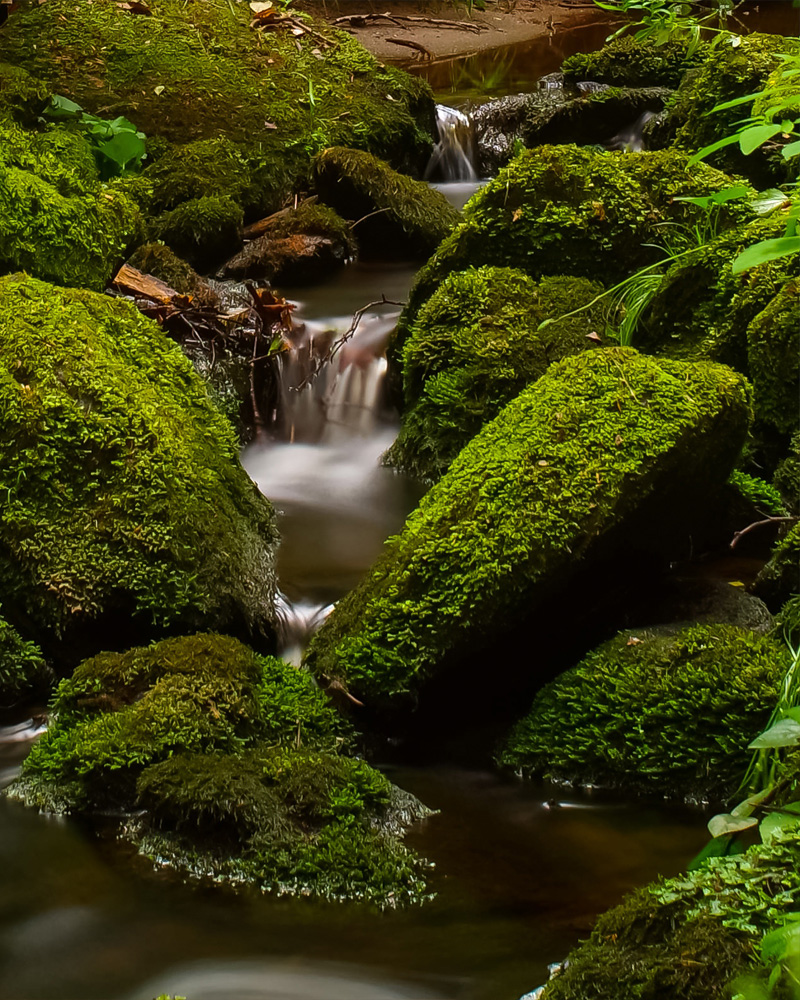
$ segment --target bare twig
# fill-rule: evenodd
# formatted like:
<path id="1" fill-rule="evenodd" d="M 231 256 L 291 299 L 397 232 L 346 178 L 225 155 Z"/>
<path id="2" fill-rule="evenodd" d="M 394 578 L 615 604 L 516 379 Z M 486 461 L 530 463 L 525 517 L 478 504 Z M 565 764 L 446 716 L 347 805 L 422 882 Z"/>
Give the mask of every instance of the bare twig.
<path id="1" fill-rule="evenodd" d="M 378 209 L 370 213 L 351 223 L 350 222 L 349 228 L 353 229 L 362 222 L 374 216 L 388 212 L 391 209 L 387 207 L 387 208 Z"/>
<path id="2" fill-rule="evenodd" d="M 752 531 L 762 526 L 796 522 L 800 519 L 798 516 L 769 516 L 762 520 L 752 523 L 743 529 L 735 533 L 729 547 L 733 550 L 741 539 Z"/>
<path id="3" fill-rule="evenodd" d="M 386 38 L 386 41 L 393 44 L 410 48 L 421 53 L 423 57 L 423 60 L 428 61 L 433 59 L 433 53 L 423 45 L 416 41 L 393 38 Z"/>
<path id="4" fill-rule="evenodd" d="M 349 24 L 354 27 L 365 27 L 372 23 L 377 23 L 388 20 L 403 28 L 402 22 L 413 24 L 423 23 L 442 28 L 461 30 L 467 30 L 477 34 L 488 29 L 485 25 L 474 22 L 468 22 L 419 16 L 392 14 L 386 13 L 370 13 L 346 15 L 335 19 L 332 23 L 336 25 L 341 24 Z"/>

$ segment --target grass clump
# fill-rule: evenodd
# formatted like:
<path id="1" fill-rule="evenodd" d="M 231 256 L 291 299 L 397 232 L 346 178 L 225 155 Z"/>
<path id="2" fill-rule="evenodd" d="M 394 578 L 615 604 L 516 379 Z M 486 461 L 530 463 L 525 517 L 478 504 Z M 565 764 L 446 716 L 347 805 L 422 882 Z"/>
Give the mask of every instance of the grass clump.
<path id="1" fill-rule="evenodd" d="M 744 734 L 761 731 L 767 722 L 789 660 L 785 645 L 773 639 L 729 625 L 698 625 L 676 631 L 660 630 L 619 634 L 540 691 L 530 712 L 515 726 L 499 756 L 500 763 L 528 775 L 625 788 L 683 798 L 722 800 L 735 793 L 749 760 Z"/>
<path id="2" fill-rule="evenodd" d="M 413 701 L 424 682 L 454 658 L 516 620 L 522 607 L 529 615 L 563 577 L 591 558 L 594 547 L 611 537 L 623 538 L 626 520 L 646 503 L 662 532 L 694 504 L 691 494 L 724 482 L 743 442 L 748 420 L 748 395 L 745 380 L 725 367 L 654 360 L 622 348 L 591 351 L 558 362 L 515 399 L 464 448 L 445 476 L 427 493 L 399 536 L 389 540 L 380 559 L 361 584 L 339 603 L 308 647 L 307 662 L 317 677 L 341 682 L 360 698 L 376 703 Z"/>
<path id="3" fill-rule="evenodd" d="M 68 637 L 94 652 L 106 626 L 114 642 L 168 628 L 221 626 L 260 637 L 272 635 L 274 585 L 273 562 L 276 537 L 271 507 L 242 471 L 232 429 L 210 403 L 205 388 L 177 346 L 131 304 L 86 291 L 57 288 L 20 274 L 0 278 L 0 410 L 0 488 L 6 500 L 0 533 L 0 589 L 12 618 L 31 622 L 42 642 Z"/>
<path id="4" fill-rule="evenodd" d="M 542 375 L 550 363 L 593 346 L 587 335 L 605 326 L 602 307 L 580 313 L 577 317 L 556 322 L 539 332 L 538 326 L 544 319 L 557 317 L 598 296 L 603 287 L 582 279 L 561 277 L 545 278 L 538 284 L 520 270 L 485 267 L 449 275 L 421 310 L 403 351 L 404 414 L 399 437 L 387 454 L 388 462 L 430 483 L 441 477 L 463 446 L 517 394 Z"/>
<path id="5" fill-rule="evenodd" d="M 314 160 L 314 184 L 323 202 L 331 206 L 342 216 L 359 224 L 356 233 L 362 251 L 376 253 L 427 257 L 453 229 L 461 217 L 442 194 L 424 183 L 399 174 L 386 163 L 366 152 L 339 147 L 326 149 Z"/>

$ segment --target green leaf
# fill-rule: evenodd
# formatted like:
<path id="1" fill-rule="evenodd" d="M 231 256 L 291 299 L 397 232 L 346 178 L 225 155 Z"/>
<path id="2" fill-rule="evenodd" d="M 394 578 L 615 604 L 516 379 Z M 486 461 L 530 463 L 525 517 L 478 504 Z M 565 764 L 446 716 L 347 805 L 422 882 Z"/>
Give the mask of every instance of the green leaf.
<path id="1" fill-rule="evenodd" d="M 687 161 L 687 165 L 690 166 L 704 159 L 712 153 L 717 151 L 723 148 L 737 143 L 739 140 L 739 135 L 733 135 L 717 141 L 703 148 L 696 153 Z"/>
<path id="2" fill-rule="evenodd" d="M 732 273 L 738 273 L 763 263 L 800 252 L 800 236 L 788 236 L 762 241 L 746 249 L 732 262 Z M 759 748 L 763 746 L 770 746 L 774 744 L 759 744 L 754 742 L 750 744 L 750 748 Z M 796 744 L 775 744 L 779 746 Z M 797 730 L 800 732 L 800 725 Z"/>
<path id="3" fill-rule="evenodd" d="M 749 749 L 779 748 L 798 745 L 800 741 L 800 723 L 790 718 L 783 718 L 761 734 L 749 744 Z M 794 239 L 800 251 L 800 237 Z M 760 244 L 748 249 L 755 250 Z M 778 241 L 771 240 L 764 243 L 773 243 Z M 743 253 L 737 260 L 742 259 Z"/>
<path id="4" fill-rule="evenodd" d="M 135 132 L 124 131 L 116 133 L 110 140 L 99 145 L 98 149 L 99 153 L 123 168 L 132 161 L 140 161 L 146 153 L 146 144 Z"/>
<path id="5" fill-rule="evenodd" d="M 784 146 L 781 152 L 784 159 L 789 159 L 796 155 L 800 154 L 800 139 Z"/>
<path id="6" fill-rule="evenodd" d="M 781 190 L 776 188 L 772 188 L 759 193 L 751 201 L 751 206 L 756 213 L 760 215 L 765 215 L 784 204 L 787 200 L 787 195 Z"/>
<path id="7" fill-rule="evenodd" d="M 719 814 L 711 818 L 708 824 L 708 830 L 713 838 L 744 831 L 758 825 L 758 820 L 751 817 L 736 817 L 731 814 Z"/>
<path id="8" fill-rule="evenodd" d="M 761 96 L 761 92 L 756 92 L 715 105 L 706 115 L 712 114 L 751 102 Z"/>
<path id="9" fill-rule="evenodd" d="M 796 814 L 788 813 L 781 811 L 775 811 L 769 813 L 761 822 L 759 826 L 759 832 L 761 839 L 764 844 L 770 844 L 781 833 L 790 829 L 795 828 L 800 824 L 800 817 Z"/>
<path id="10" fill-rule="evenodd" d="M 761 951 L 762 959 L 766 962 L 779 962 L 785 959 L 800 955 L 800 914 L 789 914 L 791 921 L 784 926 L 771 932 L 764 937 L 761 943 Z"/>
<path id="11" fill-rule="evenodd" d="M 773 788 L 770 787 L 748 797 L 731 810 L 731 815 L 737 818 L 750 816 L 756 807 L 762 803 L 773 792 Z"/>
<path id="12" fill-rule="evenodd" d="M 749 155 L 771 138 L 782 131 L 782 127 L 779 123 L 769 125 L 756 125 L 746 129 L 739 136 L 739 145 L 741 150 L 745 155 Z"/>
<path id="13" fill-rule="evenodd" d="M 52 95 L 48 104 L 45 108 L 43 112 L 47 117 L 57 120 L 68 119 L 74 117 L 82 112 L 81 106 L 70 100 L 60 95 Z"/>
<path id="14" fill-rule="evenodd" d="M 744 852 L 745 846 L 740 838 L 728 834 L 710 840 L 702 850 L 695 856 L 687 867 L 687 871 L 695 871 L 706 867 L 709 859 L 719 857 L 733 856 Z"/>

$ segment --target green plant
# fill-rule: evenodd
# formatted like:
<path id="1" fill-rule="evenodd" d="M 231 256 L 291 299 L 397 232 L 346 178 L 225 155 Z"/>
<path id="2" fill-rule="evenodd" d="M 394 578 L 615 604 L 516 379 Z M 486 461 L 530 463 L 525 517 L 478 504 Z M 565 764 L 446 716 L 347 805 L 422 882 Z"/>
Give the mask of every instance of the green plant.
<path id="1" fill-rule="evenodd" d="M 602 9 L 618 14 L 638 16 L 639 20 L 624 25 L 611 35 L 608 40 L 617 37 L 630 29 L 636 29 L 634 39 L 652 41 L 658 46 L 678 37 L 688 38 L 691 52 L 699 45 L 702 31 L 725 31 L 729 18 L 739 4 L 732 0 L 714 0 L 711 10 L 699 0 L 594 0 L 595 4 Z"/>
<path id="2" fill-rule="evenodd" d="M 140 170 L 147 154 L 145 137 L 132 122 L 121 116 L 111 121 L 100 118 L 83 110 L 78 104 L 60 95 L 53 95 L 41 114 L 49 120 L 75 123 L 89 140 L 96 158 L 101 179 L 105 180 Z"/>

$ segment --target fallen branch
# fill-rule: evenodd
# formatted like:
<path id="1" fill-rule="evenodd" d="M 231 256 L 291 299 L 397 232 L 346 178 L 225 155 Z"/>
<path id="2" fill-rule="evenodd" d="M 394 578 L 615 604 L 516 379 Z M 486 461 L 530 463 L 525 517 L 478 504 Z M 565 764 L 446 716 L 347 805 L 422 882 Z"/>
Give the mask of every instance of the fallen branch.
<path id="1" fill-rule="evenodd" d="M 386 38 L 386 41 L 393 44 L 408 47 L 421 53 L 425 61 L 431 60 L 434 58 L 432 52 L 424 46 L 418 42 L 394 38 Z"/>
<path id="2" fill-rule="evenodd" d="M 387 13 L 374 13 L 356 14 L 341 16 L 333 21 L 333 25 L 348 24 L 352 27 L 366 27 L 373 23 L 377 23 L 388 20 L 403 27 L 402 22 L 417 24 L 422 23 L 442 28 L 461 30 L 466 30 L 477 33 L 487 30 L 487 26 L 473 22 L 455 21 L 447 19 L 440 19 L 422 16 L 391 14 Z"/>
<path id="3" fill-rule="evenodd" d="M 752 531 L 762 526 L 796 522 L 800 519 L 798 516 L 770 516 L 762 520 L 752 523 L 743 529 L 735 533 L 729 547 L 733 550 L 741 539 Z"/>

